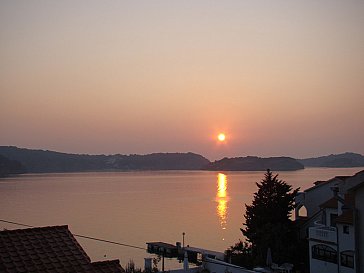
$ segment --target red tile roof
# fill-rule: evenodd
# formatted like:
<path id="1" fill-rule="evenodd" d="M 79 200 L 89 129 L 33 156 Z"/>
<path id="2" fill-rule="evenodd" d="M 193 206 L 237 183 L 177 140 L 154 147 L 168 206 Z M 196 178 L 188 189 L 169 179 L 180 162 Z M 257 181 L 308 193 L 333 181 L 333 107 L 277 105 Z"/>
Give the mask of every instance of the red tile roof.
<path id="1" fill-rule="evenodd" d="M 32 228 L 0 231 L 0 272 L 4 273 L 39 272 L 46 273 L 50 272 L 59 273 L 84 273 L 88 272 L 93 273 L 99 272 L 110 273 L 119 273 L 123 272 L 118 260 L 116 261 L 108 261 L 100 263 L 93 263 L 68 229 L 68 226 L 52 226 L 50 227 Z"/>
<path id="2" fill-rule="evenodd" d="M 345 210 L 342 214 L 338 216 L 335 220 L 337 223 L 351 224 L 352 226 L 353 222 L 353 211 L 351 210 Z"/>
<path id="3" fill-rule="evenodd" d="M 107 261 L 93 262 L 92 264 L 93 268 L 97 270 L 96 272 L 105 273 L 114 273 L 125 272 L 123 268 L 121 266 L 119 262 L 119 260 L 110 260 L 112 261 Z"/>

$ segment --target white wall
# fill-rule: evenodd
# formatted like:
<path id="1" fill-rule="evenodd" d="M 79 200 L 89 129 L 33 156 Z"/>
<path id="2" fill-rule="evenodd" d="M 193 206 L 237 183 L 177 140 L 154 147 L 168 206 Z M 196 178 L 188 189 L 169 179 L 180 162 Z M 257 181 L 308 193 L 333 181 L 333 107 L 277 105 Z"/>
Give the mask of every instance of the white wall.
<path id="1" fill-rule="evenodd" d="M 338 229 L 339 247 L 340 252 L 348 250 L 355 250 L 355 240 L 354 227 L 351 225 L 344 224 L 338 223 L 337 225 Z M 344 225 L 349 226 L 349 234 L 347 234 L 343 233 L 343 227 L 346 226 Z"/>
<path id="2" fill-rule="evenodd" d="M 357 210 L 358 214 L 357 221 L 358 221 L 359 231 L 358 229 L 359 235 L 359 253 L 360 268 L 361 272 L 364 272 L 364 188 L 362 187 L 363 188 L 357 190 L 355 197 L 355 206 Z"/>
<path id="3" fill-rule="evenodd" d="M 254 273 L 254 271 L 253 271 L 236 266 L 231 264 L 216 260 L 207 258 L 206 257 L 203 263 L 204 268 L 208 269 L 210 272 L 211 273 L 224 273 L 228 272 L 233 273 Z"/>
<path id="4" fill-rule="evenodd" d="M 310 273 L 337 273 L 337 264 L 335 264 L 323 261 L 313 259 L 312 261 L 311 259 L 310 269 Z"/>
<path id="5" fill-rule="evenodd" d="M 327 262 L 320 260 L 310 258 L 310 273 L 337 273 L 338 271 L 338 265 L 334 263 Z M 308 257 L 312 257 L 312 246 L 319 243 L 310 241 L 309 244 L 309 252 L 310 256 Z"/>
<path id="6" fill-rule="evenodd" d="M 338 230 L 339 248 L 339 253 L 343 252 L 341 251 L 351 250 L 355 251 L 355 233 L 354 226 L 345 224 L 338 223 L 337 226 Z M 344 266 L 340 266 L 340 273 L 355 273 L 355 269 L 346 267 Z M 344 225 L 349 226 L 349 234 L 347 234 L 343 233 L 343 229 Z"/>
<path id="7" fill-rule="evenodd" d="M 340 269 L 340 273 L 356 273 L 355 269 L 341 266 Z"/>
<path id="8" fill-rule="evenodd" d="M 328 200 L 334 196 L 332 191 L 331 188 L 332 186 L 339 183 L 343 183 L 343 181 L 339 179 L 334 178 L 334 179 L 329 180 L 329 182 L 320 186 L 318 186 L 315 188 L 311 190 L 306 191 L 304 199 L 305 199 L 304 204 L 307 210 L 307 215 L 308 217 L 312 217 L 315 213 L 319 211 L 320 207 L 318 206 L 320 205 Z"/>

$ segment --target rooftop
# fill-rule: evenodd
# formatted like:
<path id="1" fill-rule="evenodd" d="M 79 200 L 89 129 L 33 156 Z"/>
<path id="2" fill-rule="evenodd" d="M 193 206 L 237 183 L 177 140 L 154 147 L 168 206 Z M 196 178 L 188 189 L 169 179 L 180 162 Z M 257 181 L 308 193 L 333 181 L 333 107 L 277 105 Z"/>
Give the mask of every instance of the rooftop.
<path id="1" fill-rule="evenodd" d="M 337 209 L 338 207 L 338 200 L 334 197 L 332 197 L 332 198 L 328 200 L 320 205 L 320 208 L 333 208 Z"/>
<path id="2" fill-rule="evenodd" d="M 171 248 L 177 248 L 177 246 L 175 245 L 163 242 L 148 242 L 145 244 L 154 246 L 156 247 Z"/>
<path id="3" fill-rule="evenodd" d="M 354 219 L 353 215 L 353 211 L 349 209 L 347 210 L 345 210 L 342 214 L 338 216 L 335 220 L 337 223 L 350 224 L 352 225 L 353 223 L 353 219 Z"/>
<path id="4" fill-rule="evenodd" d="M 304 191 L 304 192 L 308 192 L 312 190 L 316 189 L 323 186 L 324 185 L 335 182 L 338 182 L 338 180 L 342 181 L 343 180 L 339 177 L 335 177 L 333 178 L 332 178 L 326 181 L 318 181 L 314 182 L 314 186 L 311 187 L 305 190 Z"/>
<path id="5" fill-rule="evenodd" d="M 119 260 L 107 261 L 92 263 L 89 257 L 76 240 L 66 225 L 62 226 L 55 226 L 32 228 L 0 231 L 0 272 L 9 273 L 21 272 L 64 273 L 120 273 L 124 271 L 120 265 Z"/>

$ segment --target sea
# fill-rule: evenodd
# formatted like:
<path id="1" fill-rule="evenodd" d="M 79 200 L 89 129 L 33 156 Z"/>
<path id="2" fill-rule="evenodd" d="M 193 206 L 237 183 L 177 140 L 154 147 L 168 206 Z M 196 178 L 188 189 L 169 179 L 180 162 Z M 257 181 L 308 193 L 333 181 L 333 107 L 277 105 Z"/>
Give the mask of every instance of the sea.
<path id="1" fill-rule="evenodd" d="M 144 258 L 155 257 L 144 250 L 147 242 L 165 242 L 173 244 L 180 242 L 186 245 L 222 252 L 239 241 L 244 239 L 240 230 L 244 222 L 245 204 L 251 204 L 254 194 L 257 190 L 256 182 L 260 182 L 264 177 L 264 171 L 243 172 L 182 171 L 140 171 L 136 172 L 108 172 L 29 174 L 0 179 L 0 225 L 0 229 L 15 229 L 24 227 L 9 223 L 1 222 L 3 220 L 37 227 L 59 225 L 68 225 L 70 231 L 75 234 L 119 243 L 115 244 L 78 237 L 76 239 L 93 261 L 119 259 L 123 267 L 132 260 L 141 269 L 144 265 Z M 312 186 L 315 181 L 326 180 L 341 175 L 353 175 L 364 168 L 308 168 L 297 171 L 280 171 L 278 178 L 297 188 L 304 190 Z M 165 270 L 182 268 L 182 264 L 173 259 L 165 259 Z"/>

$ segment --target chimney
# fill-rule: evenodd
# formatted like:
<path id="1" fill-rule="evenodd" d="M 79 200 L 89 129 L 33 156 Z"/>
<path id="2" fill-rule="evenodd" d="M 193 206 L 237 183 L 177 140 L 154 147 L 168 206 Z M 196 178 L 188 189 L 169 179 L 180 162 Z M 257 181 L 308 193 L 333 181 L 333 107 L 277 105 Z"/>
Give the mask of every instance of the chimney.
<path id="1" fill-rule="evenodd" d="M 337 185 L 335 185 L 331 187 L 332 192 L 333 190 L 334 198 L 337 200 L 338 204 L 338 216 L 342 214 L 342 208 L 345 204 L 345 200 L 343 198 L 341 193 L 340 195 L 339 186 Z"/>

